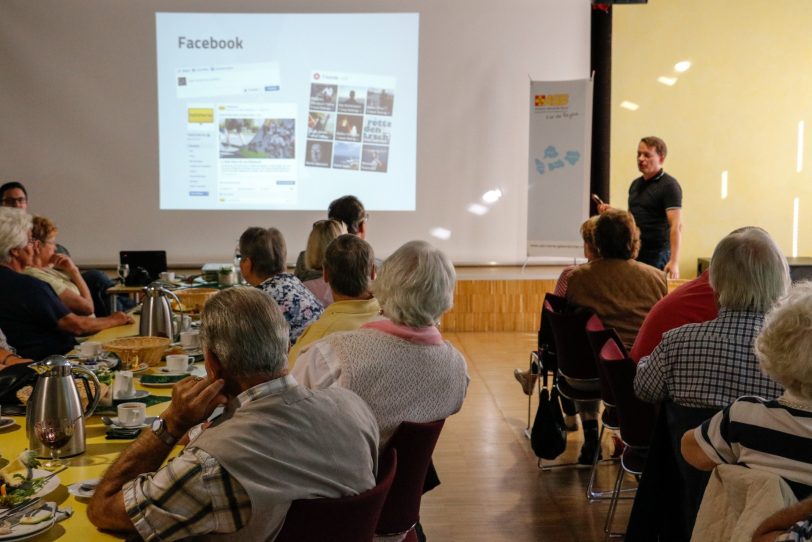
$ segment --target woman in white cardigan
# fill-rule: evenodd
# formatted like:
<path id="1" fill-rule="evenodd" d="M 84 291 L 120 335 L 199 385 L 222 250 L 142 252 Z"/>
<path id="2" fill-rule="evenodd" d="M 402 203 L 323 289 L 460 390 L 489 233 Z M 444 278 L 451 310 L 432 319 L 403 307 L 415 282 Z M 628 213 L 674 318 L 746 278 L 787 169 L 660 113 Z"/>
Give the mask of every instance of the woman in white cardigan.
<path id="1" fill-rule="evenodd" d="M 366 401 L 376 416 L 381 432 L 381 447 L 385 444 L 402 421 L 427 422 L 446 418 L 460 409 L 466 392 L 469 380 L 465 361 L 461 353 L 442 337 L 437 327 L 440 318 L 452 305 L 456 274 L 452 264 L 442 252 L 424 241 L 412 241 L 402 246 L 384 262 L 372 289 L 382 308 L 383 318 L 366 324 L 360 330 L 333 334 L 313 344 L 298 357 L 293 374 L 300 383 L 317 389 L 336 385 L 350 389 Z"/>

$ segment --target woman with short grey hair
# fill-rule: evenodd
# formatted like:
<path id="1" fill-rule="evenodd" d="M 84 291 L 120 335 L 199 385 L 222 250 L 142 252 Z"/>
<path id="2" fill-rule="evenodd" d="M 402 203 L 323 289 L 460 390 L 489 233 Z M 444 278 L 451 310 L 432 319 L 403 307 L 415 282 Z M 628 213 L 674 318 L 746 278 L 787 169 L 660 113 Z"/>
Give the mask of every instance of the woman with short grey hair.
<path id="1" fill-rule="evenodd" d="M 446 418 L 460 409 L 469 381 L 465 360 L 460 352 L 443 339 L 437 327 L 440 316 L 452 306 L 456 276 L 453 266 L 443 253 L 428 243 L 421 241 L 412 241 L 402 246 L 385 261 L 372 288 L 381 305 L 383 318 L 363 325 L 360 330 L 333 334 L 304 348 L 298 356 L 293 372 L 298 381 L 312 388 L 324 388 L 335 384 L 352 390 L 365 400 L 376 416 L 381 430 L 381 442 L 383 446 L 403 421 L 427 422 Z"/>
<path id="2" fill-rule="evenodd" d="M 306 288 L 300 280 L 290 273 L 286 272 L 286 261 L 287 253 L 285 240 L 280 231 L 274 228 L 250 227 L 242 234 L 239 241 L 240 259 L 240 270 L 242 275 L 248 283 L 264 291 L 278 304 L 290 327 L 289 337 L 291 346 L 310 323 L 318 319 L 323 312 L 323 307 L 310 290 Z"/>

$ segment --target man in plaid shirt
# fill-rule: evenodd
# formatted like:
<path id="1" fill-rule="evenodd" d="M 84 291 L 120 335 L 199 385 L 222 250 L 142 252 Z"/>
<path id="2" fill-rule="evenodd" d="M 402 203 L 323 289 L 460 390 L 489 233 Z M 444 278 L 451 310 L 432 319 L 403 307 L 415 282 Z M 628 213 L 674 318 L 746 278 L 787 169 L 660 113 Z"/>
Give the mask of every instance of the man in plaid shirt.
<path id="1" fill-rule="evenodd" d="M 634 383 L 635 394 L 644 401 L 657 402 L 667 399 L 684 406 L 724 408 L 742 395 L 756 395 L 769 398 L 782 394 L 782 387 L 761 372 L 753 348 L 753 341 L 763 326 L 764 315 L 779 298 L 785 294 L 790 284 L 788 265 L 783 255 L 767 232 L 759 228 L 750 227 L 734 231 L 719 242 L 713 254 L 710 269 L 710 282 L 720 306 L 718 318 L 707 322 L 685 325 L 665 333 L 661 342 L 650 355 L 640 359 Z"/>
<path id="2" fill-rule="evenodd" d="M 208 377 L 190 377 L 175 385 L 169 408 L 124 451 L 104 475 L 87 510 L 91 522 L 101 529 L 138 533 L 145 541 L 167 541 L 210 534 L 226 540 L 273 540 L 280 531 L 292 500 L 320 497 L 333 498 L 357 494 L 374 486 L 379 430 L 374 416 L 362 399 L 347 389 L 309 390 L 287 375 L 288 326 L 276 302 L 257 288 L 233 287 L 219 293 L 207 302 L 201 318 L 201 334 Z M 188 432 L 191 440 L 179 456 L 162 466 L 177 441 Z M 220 404 L 225 404 L 225 412 L 210 424 L 200 426 Z"/>

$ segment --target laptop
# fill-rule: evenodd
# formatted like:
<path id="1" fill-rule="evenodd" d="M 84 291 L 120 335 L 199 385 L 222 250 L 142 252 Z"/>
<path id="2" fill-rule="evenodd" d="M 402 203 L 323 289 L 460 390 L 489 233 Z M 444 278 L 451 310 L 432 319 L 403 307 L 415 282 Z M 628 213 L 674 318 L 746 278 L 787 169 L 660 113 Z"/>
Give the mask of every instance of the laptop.
<path id="1" fill-rule="evenodd" d="M 129 264 L 129 273 L 125 280 L 125 286 L 143 286 L 147 285 L 153 281 L 158 280 L 161 272 L 167 271 L 167 266 L 166 251 L 120 251 L 120 264 Z"/>

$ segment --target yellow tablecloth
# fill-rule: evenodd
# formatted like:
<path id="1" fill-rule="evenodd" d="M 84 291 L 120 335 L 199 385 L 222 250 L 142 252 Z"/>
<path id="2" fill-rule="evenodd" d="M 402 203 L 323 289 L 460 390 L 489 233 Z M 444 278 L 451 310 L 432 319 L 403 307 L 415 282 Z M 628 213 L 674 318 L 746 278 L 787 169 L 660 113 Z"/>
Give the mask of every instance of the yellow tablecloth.
<path id="1" fill-rule="evenodd" d="M 132 442 L 128 440 L 105 440 L 106 429 L 99 416 L 95 415 L 86 420 L 86 450 L 83 454 L 69 458 L 69 467 L 57 475 L 61 481 L 59 487 L 44 499 L 55 502 L 61 507 L 71 506 L 75 512 L 72 517 L 57 524 L 52 528 L 36 537 L 29 539 L 35 542 L 58 540 L 65 542 L 79 540 L 83 542 L 124 539 L 124 536 L 100 532 L 88 521 L 86 513 L 88 499 L 81 499 L 69 494 L 67 488 L 71 484 L 89 479 L 101 477 L 120 452 Z M 22 451 L 29 447 L 25 428 L 25 417 L 16 416 L 14 425 L 0 430 L 0 452 L 5 460 L 11 460 Z M 138 321 L 134 324 L 105 330 L 93 336 L 93 340 L 104 341 L 119 337 L 138 334 Z M 141 387 L 140 381 L 136 381 L 136 389 L 144 389 L 154 395 L 171 396 L 171 388 L 163 388 Z M 165 402 L 148 407 L 147 416 L 158 416 L 170 403 Z M 177 448 L 172 455 L 177 455 L 181 448 Z"/>

